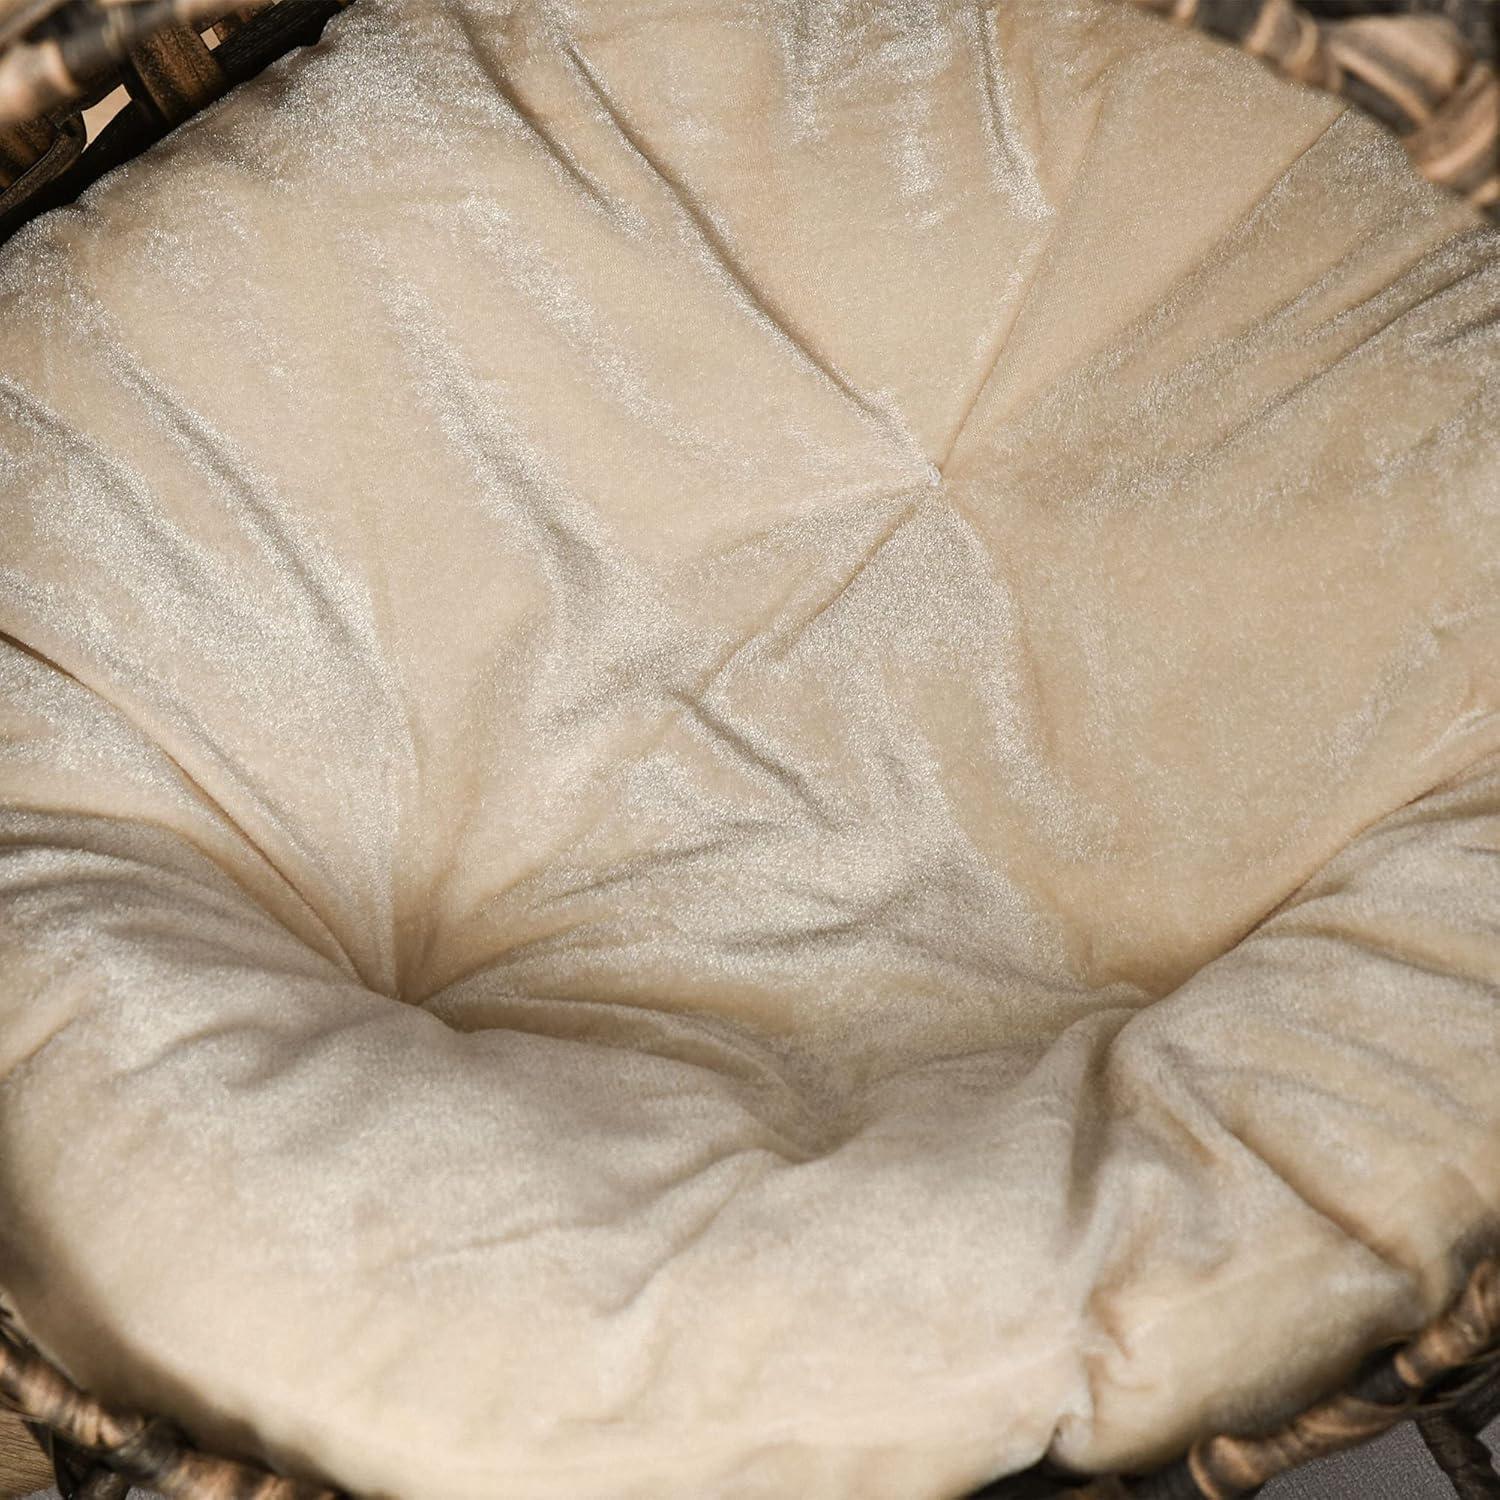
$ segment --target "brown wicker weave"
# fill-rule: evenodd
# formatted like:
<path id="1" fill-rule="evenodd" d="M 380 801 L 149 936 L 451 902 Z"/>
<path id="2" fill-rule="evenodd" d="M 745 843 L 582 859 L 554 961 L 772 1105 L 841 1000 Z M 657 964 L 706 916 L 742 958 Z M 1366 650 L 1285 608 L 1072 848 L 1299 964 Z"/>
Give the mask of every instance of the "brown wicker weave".
<path id="1" fill-rule="evenodd" d="M 36 213 L 63 201 L 290 48 L 313 41 L 342 0 L 0 0 L 0 241 Z M 1414 163 L 1426 175 L 1500 218 L 1500 0 L 1133 0 L 1139 6 L 1230 40 L 1295 79 L 1344 95 L 1400 134 Z M 1232 1500 L 1301 1463 L 1361 1444 L 1410 1418 L 1462 1500 L 1500 1500 L 1500 1481 L 1477 1434 L 1500 1413 L 1500 1257 L 1499 1252 L 1477 1261 L 1458 1300 L 1413 1339 L 1372 1356 L 1348 1386 L 1268 1432 L 1206 1436 L 1169 1467 L 1147 1474 L 1080 1479 L 1042 1466 L 984 1487 L 973 1500 L 1126 1500 Z M 68 1499 L 118 1500 L 135 1484 L 176 1500 L 337 1500 L 336 1492 L 286 1479 L 248 1462 L 206 1455 L 167 1422 L 103 1405 L 83 1393 L 0 1318 L 0 1403 L 20 1420 L 0 1419 L 0 1492 L 41 1483 L 51 1470 Z M 87 142 L 82 112 L 121 87 L 131 101 L 96 142 Z"/>
<path id="2" fill-rule="evenodd" d="M 1152 1474 L 1073 1481 L 1038 1470 L 998 1482 L 978 1493 L 976 1500 L 1028 1500 L 1068 1496 L 1086 1500 L 1231 1500 L 1255 1494 L 1268 1480 L 1315 1459 L 1359 1446 L 1411 1418 L 1461 1500 L 1491 1500 L 1500 1495 L 1500 1480 L 1478 1435 L 1500 1411 L 1500 1254 L 1478 1261 L 1455 1303 L 1411 1340 L 1375 1354 L 1346 1388 L 1314 1404 L 1285 1424 L 1257 1434 L 1212 1436 L 1198 1440 L 1181 1460 Z"/>
<path id="3" fill-rule="evenodd" d="M 1500 77 L 1495 70 L 1497 6 L 1490 0 L 1410 0 L 1399 7 L 1359 5 L 1341 0 L 1301 6 L 1289 0 L 1135 0 L 1144 8 L 1224 37 L 1295 79 L 1342 95 L 1372 114 L 1402 137 L 1414 165 L 1431 180 L 1458 193 L 1500 218 Z"/>
<path id="4" fill-rule="evenodd" d="M 0 0 L 0 243 L 35 214 L 75 198 L 82 189 L 285 52 L 315 40 L 329 17 L 350 0 Z M 1500 219 L 1500 0 L 1191 0 L 1133 0 L 1145 9 L 1223 37 L 1301 81 L 1338 93 L 1374 115 L 1403 138 L 1414 165 L 1424 174 Z M 121 89 L 130 103 L 96 142 L 87 140 L 84 111 Z"/>
<path id="5" fill-rule="evenodd" d="M 88 1397 L 13 1333 L 0 1327 L 0 1399 L 37 1430 L 38 1439 L 50 1452 L 64 1496 L 82 1495 L 94 1500 L 122 1494 L 133 1484 L 172 1500 L 335 1500 L 334 1492 L 275 1476 L 262 1468 L 200 1453 L 167 1422 L 111 1408 Z"/>
<path id="6" fill-rule="evenodd" d="M 1234 1500 L 1254 1494 L 1267 1481 L 1306 1462 L 1364 1444 L 1404 1420 L 1413 1419 L 1439 1466 L 1450 1478 L 1461 1500 L 1489 1500 L 1500 1495 L 1500 1481 L 1477 1434 L 1500 1412 L 1500 1253 L 1476 1263 L 1461 1294 L 1447 1310 L 1410 1340 L 1375 1354 L 1345 1389 L 1320 1401 L 1283 1425 L 1248 1435 L 1219 1434 L 1201 1439 L 1178 1462 L 1146 1475 L 1072 1478 L 1043 1467 L 997 1481 L 976 1493 L 971 1500 Z M 252 1464 L 204 1455 L 169 1424 L 103 1405 L 85 1395 L 15 1334 L 0 1327 L 0 1399 L 34 1427 L 51 1450 L 65 1499 L 116 1500 L 134 1483 L 172 1500 L 340 1500 L 336 1492 L 282 1478 Z"/>
<path id="7" fill-rule="evenodd" d="M 35 215 L 72 200 L 103 174 L 140 153 L 192 115 L 293 48 L 315 42 L 326 23 L 348 0 L 0 0 L 0 243 Z M 89 139 L 84 116 L 92 107 L 117 94 L 122 105 L 95 139 Z"/>

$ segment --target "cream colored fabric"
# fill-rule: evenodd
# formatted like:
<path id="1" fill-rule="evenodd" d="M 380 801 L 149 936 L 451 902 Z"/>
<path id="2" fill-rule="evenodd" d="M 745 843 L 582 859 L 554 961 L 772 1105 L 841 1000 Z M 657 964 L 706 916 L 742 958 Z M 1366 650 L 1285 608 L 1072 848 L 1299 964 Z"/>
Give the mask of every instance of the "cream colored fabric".
<path id="1" fill-rule="evenodd" d="M 1451 1294 L 1463 1244 L 1500 1213 L 1500 455 L 1500 238 L 1421 183 L 1377 130 L 1217 47 L 1103 0 L 796 4 L 788 0 L 359 0 L 314 54 L 292 60 L 0 255 L 0 629 L 0 1275 L 36 1336 L 89 1385 L 366 1493 L 412 1497 L 939 1497 L 1052 1452 L 1082 1466 L 1147 1461 L 1204 1427 L 1287 1408 Z"/>

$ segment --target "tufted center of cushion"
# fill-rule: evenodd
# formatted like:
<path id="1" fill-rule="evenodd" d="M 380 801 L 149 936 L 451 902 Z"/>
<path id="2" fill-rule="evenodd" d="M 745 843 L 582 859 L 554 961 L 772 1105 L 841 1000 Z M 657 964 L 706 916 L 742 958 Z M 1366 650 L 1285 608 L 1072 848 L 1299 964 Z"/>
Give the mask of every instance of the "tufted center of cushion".
<path id="1" fill-rule="evenodd" d="M 1192 532 L 1147 506 L 1123 479 L 1101 515 L 1099 457 L 1059 465 L 1046 438 L 1041 476 L 960 451 L 939 477 L 898 410 L 876 421 L 837 391 L 829 415 L 853 423 L 857 465 L 814 488 L 799 453 L 767 452 L 738 503 L 704 519 L 691 492 L 680 510 L 618 518 L 609 502 L 639 476 L 602 473 L 576 488 L 532 491 L 539 515 L 481 515 L 452 569 L 471 578 L 461 623 L 442 606 L 453 580 L 426 556 L 399 560 L 396 591 L 418 618 L 445 617 L 450 646 L 484 667 L 454 711 L 427 700 L 408 774 L 444 789 L 411 820 L 401 846 L 405 932 L 391 950 L 399 993 L 463 1029 L 514 1024 L 536 1000 L 624 1005 L 719 1017 L 789 1043 L 830 1076 L 877 1074 L 954 1051 L 1038 1047 L 1093 1010 L 1149 1002 L 1235 942 L 1348 833 L 1334 817 L 1288 849 L 1285 817 L 1304 820 L 1344 771 L 1311 737 L 1287 763 L 1265 750 L 1290 679 L 1326 680 L 1329 643 L 1312 632 L 1266 629 L 1266 615 L 1303 543 L 1295 527 L 1256 536 L 1258 579 L 1242 577 L 1244 524 L 1216 514 Z M 1182 640 L 1171 627 L 1174 560 L 1203 578 L 1235 576 L 1208 635 Z M 1390 583 L 1355 553 L 1340 573 L 1388 595 Z M 489 576 L 473 561 L 510 544 L 524 559 Z M 433 668 L 414 661 L 405 689 L 420 702 L 433 691 Z M 379 971 L 362 933 L 350 951 Z M 1160 460 L 1154 433 L 1135 463 Z"/>

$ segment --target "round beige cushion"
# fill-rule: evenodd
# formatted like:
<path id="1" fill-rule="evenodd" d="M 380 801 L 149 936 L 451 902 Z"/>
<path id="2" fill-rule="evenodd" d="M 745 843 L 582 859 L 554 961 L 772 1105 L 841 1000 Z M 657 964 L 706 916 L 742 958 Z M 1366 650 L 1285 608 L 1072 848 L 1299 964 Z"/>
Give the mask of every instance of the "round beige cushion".
<path id="1" fill-rule="evenodd" d="M 1108 1 L 359 0 L 327 36 L 7 246 L 0 270 L 0 1280 L 36 1339 L 91 1389 L 181 1419 L 199 1438 L 399 1500 L 924 1500 L 1053 1455 L 1083 1467 L 1150 1462 L 1198 1432 L 1284 1412 L 1442 1304 L 1500 1204 L 1500 236 L 1416 178 L 1377 129 L 1230 51 Z"/>

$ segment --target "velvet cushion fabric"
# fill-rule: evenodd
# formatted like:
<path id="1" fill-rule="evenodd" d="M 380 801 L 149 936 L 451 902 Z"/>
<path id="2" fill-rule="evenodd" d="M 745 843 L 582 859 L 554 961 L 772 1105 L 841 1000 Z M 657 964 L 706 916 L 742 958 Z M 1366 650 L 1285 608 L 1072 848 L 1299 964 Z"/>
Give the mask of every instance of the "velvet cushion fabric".
<path id="1" fill-rule="evenodd" d="M 703 0 L 359 1 L 314 53 L 286 62 L 0 255 L 0 848 L 0 1279 L 35 1337 L 86 1384 L 371 1495 L 941 1497 L 1051 1451 L 1086 1467 L 1148 1461 L 1208 1427 L 1287 1408 L 1454 1292 L 1462 1247 L 1500 1211 L 1500 719 L 1496 719 L 1500 236 L 1420 182 L 1378 130 L 1211 43 L 1102 0 L 860 5 Z"/>

